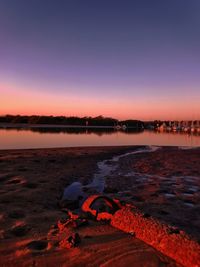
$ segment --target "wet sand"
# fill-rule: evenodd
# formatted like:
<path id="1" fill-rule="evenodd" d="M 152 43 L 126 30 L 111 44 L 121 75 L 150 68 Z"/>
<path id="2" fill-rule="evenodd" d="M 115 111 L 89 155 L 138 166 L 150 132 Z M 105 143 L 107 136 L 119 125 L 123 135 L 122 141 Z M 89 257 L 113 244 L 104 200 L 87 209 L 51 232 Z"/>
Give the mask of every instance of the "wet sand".
<path id="1" fill-rule="evenodd" d="M 192 236 L 195 240 L 200 241 L 200 149 L 181 150 L 177 148 L 169 147 L 160 149 L 152 153 L 137 154 L 121 159 L 118 169 L 107 180 L 107 186 L 116 190 L 117 194 L 113 194 L 129 202 L 133 203 L 144 212 L 162 221 L 178 227 L 179 228 Z"/>
<path id="2" fill-rule="evenodd" d="M 66 213 L 61 210 L 58 204 L 64 188 L 75 181 L 81 181 L 84 185 L 91 181 L 97 169 L 97 163 L 108 158 L 108 164 L 117 164 L 109 160 L 115 155 L 119 155 L 139 148 L 137 147 L 99 147 L 97 148 L 70 148 L 0 151 L 0 235 L 1 241 L 0 248 L 2 266 L 115 266 L 179 266 L 175 262 L 141 241 L 106 224 L 89 220 L 89 225 L 76 229 L 81 238 L 81 243 L 77 247 L 68 249 L 53 245 L 49 241 L 49 232 L 51 228 L 58 220 L 66 218 Z M 200 241 L 200 149 L 184 150 L 169 147 L 160 149 L 154 152 L 131 155 L 120 159 L 116 169 L 105 178 L 106 184 L 105 193 L 112 197 L 117 197 L 133 204 L 146 213 L 160 220 L 179 227 L 195 239 Z"/>

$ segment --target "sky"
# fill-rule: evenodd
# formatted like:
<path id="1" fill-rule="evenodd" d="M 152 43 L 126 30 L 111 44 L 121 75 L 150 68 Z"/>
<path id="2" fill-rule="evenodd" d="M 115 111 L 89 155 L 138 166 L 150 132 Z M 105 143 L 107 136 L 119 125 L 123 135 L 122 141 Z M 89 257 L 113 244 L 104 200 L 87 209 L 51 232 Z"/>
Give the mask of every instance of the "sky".
<path id="1" fill-rule="evenodd" d="M 47 0 L 0 0 L 0 115 L 9 114 L 28 114 L 78 116 L 108 116 L 120 119 L 139 119 L 143 120 L 164 119 L 168 120 L 191 119 L 200 119 L 200 5 L 200 0 L 84 0 Z"/>

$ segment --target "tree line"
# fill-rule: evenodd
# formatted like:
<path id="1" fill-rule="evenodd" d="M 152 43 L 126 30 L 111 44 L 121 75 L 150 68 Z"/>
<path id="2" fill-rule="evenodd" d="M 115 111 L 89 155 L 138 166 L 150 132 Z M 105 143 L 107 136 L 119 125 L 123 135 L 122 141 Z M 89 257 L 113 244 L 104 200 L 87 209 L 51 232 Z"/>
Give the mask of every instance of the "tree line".
<path id="1" fill-rule="evenodd" d="M 37 124 L 45 124 L 50 125 L 48 124 L 58 125 L 89 126 L 114 126 L 121 125 L 119 126 L 125 125 L 128 127 L 143 128 L 144 124 L 142 121 L 138 120 L 128 120 L 120 121 L 116 119 L 108 117 L 100 116 L 102 115 L 95 117 L 84 117 L 68 116 L 70 117 L 62 116 L 45 116 L 33 115 L 29 116 L 19 115 L 7 115 L 3 116 L 0 116 L 0 123 L 10 123 Z"/>

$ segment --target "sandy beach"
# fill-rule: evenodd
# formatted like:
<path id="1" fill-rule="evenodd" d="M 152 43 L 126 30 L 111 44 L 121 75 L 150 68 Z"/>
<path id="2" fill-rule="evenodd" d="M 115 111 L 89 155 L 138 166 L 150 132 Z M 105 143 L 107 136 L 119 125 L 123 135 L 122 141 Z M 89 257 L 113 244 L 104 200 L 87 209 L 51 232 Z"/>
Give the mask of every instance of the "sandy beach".
<path id="1" fill-rule="evenodd" d="M 69 218 L 67 212 L 62 210 L 59 204 L 64 188 L 77 180 L 85 184 L 90 183 L 98 169 L 98 162 L 107 160 L 106 164 L 111 167 L 111 172 L 105 178 L 106 185 L 104 192 L 107 196 L 132 204 L 147 215 L 157 219 L 161 222 L 174 226 L 185 232 L 195 241 L 199 242 L 200 236 L 200 149 L 180 149 L 176 147 L 167 147 L 151 152 L 132 154 L 120 158 L 117 163 L 112 160 L 114 156 L 132 152 L 143 147 L 98 147 L 43 149 L 21 150 L 0 150 L 0 157 L 0 242 L 1 266 L 153 266 L 181 266 L 176 262 L 135 237 L 121 231 L 104 222 L 98 222 L 88 219 L 86 225 L 76 227 L 75 231 L 79 234 L 81 240 L 77 246 L 73 248 L 62 247 L 56 242 L 51 242 L 53 238 L 53 229 L 58 222 Z M 71 232 L 71 228 L 66 231 Z"/>

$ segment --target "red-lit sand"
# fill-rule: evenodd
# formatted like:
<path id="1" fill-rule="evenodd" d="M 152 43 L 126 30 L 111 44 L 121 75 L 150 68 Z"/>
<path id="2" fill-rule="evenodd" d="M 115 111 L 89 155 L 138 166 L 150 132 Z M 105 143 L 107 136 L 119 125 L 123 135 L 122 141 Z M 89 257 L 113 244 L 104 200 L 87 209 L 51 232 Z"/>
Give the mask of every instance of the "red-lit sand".
<path id="1" fill-rule="evenodd" d="M 134 148 L 91 148 L 55 149 L 0 151 L 0 223 L 1 229 L 0 233 L 1 241 L 0 250 L 2 266 L 143 266 L 180 266 L 171 259 L 130 234 L 124 233 L 107 224 L 95 221 L 86 217 L 88 224 L 80 221 L 76 224 L 70 223 L 62 229 L 63 222 L 69 219 L 69 214 L 61 211 L 57 204 L 59 200 L 64 187 L 74 181 L 81 181 L 86 184 L 90 180 L 97 168 L 96 163 L 101 160 L 111 157 L 115 154 L 121 154 Z M 141 210 L 161 222 L 173 224 L 190 235 L 192 239 L 199 239 L 200 205 L 199 191 L 200 173 L 200 150 L 182 150 L 167 148 L 156 152 L 134 155 L 121 159 L 119 167 L 116 172 L 106 178 L 107 186 L 106 191 L 110 197 L 117 197 L 135 205 Z M 144 180 L 139 181 L 130 174 L 131 170 L 151 174 L 150 181 Z M 186 180 L 181 179 L 183 175 L 188 176 Z M 171 179 L 172 175 L 176 178 Z"/>
<path id="2" fill-rule="evenodd" d="M 200 247 L 199 243 L 194 240 L 185 233 L 177 228 L 170 225 L 165 224 L 149 215 L 143 213 L 139 210 L 133 205 L 124 203 L 123 205 L 118 199 L 112 199 L 106 196 L 102 195 L 91 195 L 86 199 L 82 205 L 81 210 L 94 216 L 97 221 L 106 220 L 113 226 L 119 229 L 136 237 L 155 248 L 157 250 L 168 256 L 173 259 L 177 262 L 186 266 L 196 267 L 200 262 Z"/>

